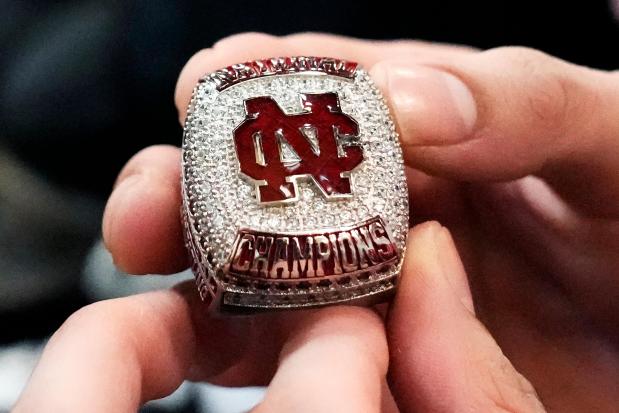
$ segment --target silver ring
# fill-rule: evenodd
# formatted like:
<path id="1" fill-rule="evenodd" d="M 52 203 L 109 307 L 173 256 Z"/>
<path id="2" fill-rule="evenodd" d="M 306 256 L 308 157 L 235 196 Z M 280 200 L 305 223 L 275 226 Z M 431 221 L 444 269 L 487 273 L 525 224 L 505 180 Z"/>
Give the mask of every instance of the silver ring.
<path id="1" fill-rule="evenodd" d="M 393 293 L 402 263 L 408 226 L 408 197 L 401 150 L 395 126 L 383 97 L 367 73 L 355 63 L 331 58 L 305 57 L 285 57 L 265 59 L 233 65 L 204 76 L 195 88 L 187 113 L 182 149 L 182 215 L 186 242 L 200 295 L 211 311 L 241 313 L 269 310 L 317 307 L 336 303 L 371 304 L 385 300 Z"/>

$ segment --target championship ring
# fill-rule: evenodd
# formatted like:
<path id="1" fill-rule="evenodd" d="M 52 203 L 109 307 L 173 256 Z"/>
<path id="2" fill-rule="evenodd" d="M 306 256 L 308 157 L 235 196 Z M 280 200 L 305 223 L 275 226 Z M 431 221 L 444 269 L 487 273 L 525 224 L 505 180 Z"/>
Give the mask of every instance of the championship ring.
<path id="1" fill-rule="evenodd" d="M 401 150 L 395 126 L 383 97 L 366 72 L 355 63 L 331 58 L 305 57 L 286 57 L 260 60 L 234 65 L 204 76 L 195 88 L 187 113 L 182 149 L 182 212 L 186 241 L 201 298 L 214 311 L 244 313 L 265 310 L 307 308 L 339 303 L 371 304 L 386 300 L 394 290 L 402 263 L 408 226 L 408 196 Z"/>

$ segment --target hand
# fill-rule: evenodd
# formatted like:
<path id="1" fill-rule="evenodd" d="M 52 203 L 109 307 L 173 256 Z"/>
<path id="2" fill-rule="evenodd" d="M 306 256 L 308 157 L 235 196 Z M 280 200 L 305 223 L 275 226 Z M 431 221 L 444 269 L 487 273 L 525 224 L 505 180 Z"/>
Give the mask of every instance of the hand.
<path id="1" fill-rule="evenodd" d="M 254 33 L 230 37 L 195 55 L 184 68 L 177 85 L 176 102 L 182 121 L 192 88 L 200 75 L 231 63 L 269 56 L 312 54 L 356 60 L 368 69 L 385 94 L 398 123 L 408 170 L 413 222 L 440 220 L 411 229 L 400 288 L 384 320 L 370 309 L 345 307 L 243 318 L 213 319 L 203 313 L 192 285 L 93 304 L 72 315 L 50 341 L 15 411 L 134 411 L 142 402 L 171 393 L 184 379 L 203 380 L 229 385 L 270 384 L 266 396 L 255 412 L 393 412 L 397 405 L 402 412 L 541 412 L 612 412 L 619 404 L 619 184 L 619 74 L 578 67 L 526 48 L 502 48 L 481 52 L 465 48 L 407 41 L 371 42 L 324 35 L 303 34 L 279 38 Z M 106 243 L 120 267 L 132 273 L 172 272 L 186 268 L 179 219 L 179 149 L 153 146 L 137 154 L 123 170 L 105 212 L 103 231 Z"/>

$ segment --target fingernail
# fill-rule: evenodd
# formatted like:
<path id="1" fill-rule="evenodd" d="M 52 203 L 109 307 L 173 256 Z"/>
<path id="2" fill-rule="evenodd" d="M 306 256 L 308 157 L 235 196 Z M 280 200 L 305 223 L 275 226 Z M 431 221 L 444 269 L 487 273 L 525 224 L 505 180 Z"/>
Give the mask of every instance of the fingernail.
<path id="1" fill-rule="evenodd" d="M 459 254 L 457 250 L 453 239 L 449 231 L 444 227 L 435 233 L 434 241 L 437 249 L 438 259 L 444 276 L 454 293 L 466 309 L 470 312 L 474 314 L 475 310 L 467 276 L 465 271 Z"/>
<path id="2" fill-rule="evenodd" d="M 142 175 L 138 172 L 122 175 L 121 175 L 115 184 L 104 211 L 102 222 L 102 234 L 104 243 L 107 249 L 112 244 L 111 240 L 113 236 L 114 220 L 114 211 L 118 209 L 120 203 L 122 203 L 123 195 L 129 188 L 142 179 Z"/>
<path id="3" fill-rule="evenodd" d="M 424 66 L 401 62 L 386 61 L 378 64 L 372 69 L 372 77 L 379 88 L 385 93 L 393 111 L 401 133 L 403 143 L 409 145 L 441 145 L 458 143 L 471 137 L 477 118 L 477 109 L 473 95 L 465 83 L 455 76 L 444 71 Z"/>

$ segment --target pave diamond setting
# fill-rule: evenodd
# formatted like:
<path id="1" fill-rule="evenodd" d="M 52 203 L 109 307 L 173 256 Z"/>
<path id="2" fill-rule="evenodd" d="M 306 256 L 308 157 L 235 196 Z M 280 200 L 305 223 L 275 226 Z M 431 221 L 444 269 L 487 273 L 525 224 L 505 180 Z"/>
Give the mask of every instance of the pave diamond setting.
<path id="1" fill-rule="evenodd" d="M 269 59 L 231 66 L 203 77 L 196 87 L 188 109 L 183 141 L 182 170 L 183 205 L 182 214 L 187 245 L 201 298 L 214 310 L 235 312 L 312 307 L 341 302 L 369 303 L 384 299 L 395 286 L 402 262 L 408 225 L 408 198 L 401 151 L 395 127 L 383 98 L 366 72 L 353 63 L 328 58 L 296 57 Z M 245 101 L 261 97 L 271 97 L 288 116 L 304 112 L 302 97 L 309 94 L 336 94 L 342 112 L 356 121 L 358 126 L 357 144 L 361 146 L 364 160 L 349 174 L 353 196 L 335 200 L 326 199 L 314 183 L 303 179 L 297 181 L 295 202 L 263 206 L 257 200 L 257 187 L 241 173 L 234 140 L 234 130 L 246 117 Z M 370 250 L 366 258 L 368 263 L 381 252 L 381 228 L 385 227 L 398 258 L 363 267 L 362 250 L 348 249 L 348 258 L 356 255 L 361 270 L 322 277 L 278 279 L 266 276 L 240 277 L 230 269 L 233 252 L 238 246 L 240 233 L 280 234 L 284 237 L 312 236 L 314 240 L 329 239 L 319 234 L 334 234 L 341 228 L 350 228 L 355 237 L 354 227 L 370 221 L 379 223 L 364 229 Z M 332 261 L 346 249 L 335 240 L 329 246 L 334 254 L 326 258 Z M 318 257 L 309 256 L 317 267 L 326 250 L 313 250 Z"/>

